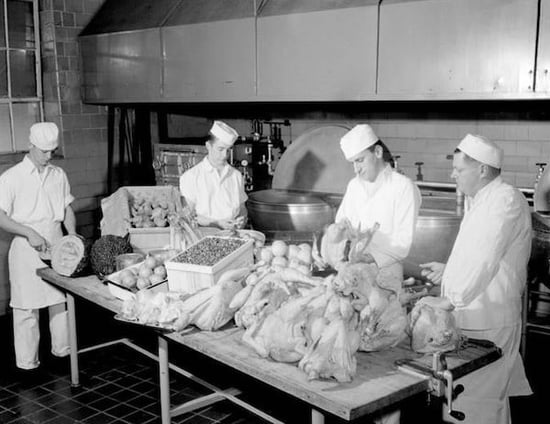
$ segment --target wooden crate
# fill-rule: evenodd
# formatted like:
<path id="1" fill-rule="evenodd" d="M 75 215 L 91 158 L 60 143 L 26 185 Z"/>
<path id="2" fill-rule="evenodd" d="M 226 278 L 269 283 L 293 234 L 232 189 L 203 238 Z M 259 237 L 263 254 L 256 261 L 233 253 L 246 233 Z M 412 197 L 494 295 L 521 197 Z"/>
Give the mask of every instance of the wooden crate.
<path id="1" fill-rule="evenodd" d="M 130 245 L 131 244 L 135 252 L 146 253 L 152 250 L 167 248 L 170 246 L 170 227 L 136 228 L 128 227 Z M 168 186 L 128 186 L 124 188 L 129 192 L 130 202 L 137 196 L 153 198 L 157 200 L 165 200 L 173 204 L 178 211 L 182 208 L 179 192 L 172 187 Z"/>
<path id="2" fill-rule="evenodd" d="M 129 236 L 129 240 L 134 252 L 142 253 L 146 254 L 153 250 L 169 248 L 170 246 L 170 227 L 158 227 L 154 228 L 128 228 Z"/>
<path id="3" fill-rule="evenodd" d="M 123 270 L 117 271 L 105 277 L 106 282 L 109 290 L 112 295 L 121 300 L 126 300 L 134 297 L 138 291 L 137 287 L 131 289 L 120 284 L 114 282 L 113 279 L 120 275 L 124 270 L 131 269 L 137 269 L 145 262 L 143 261 L 125 268 Z M 145 290 L 151 291 L 152 293 L 163 292 L 168 291 L 168 285 L 166 280 L 148 287 Z"/>
<path id="4" fill-rule="evenodd" d="M 168 287 L 169 291 L 193 293 L 204 288 L 210 287 L 216 284 L 220 277 L 225 271 L 242 267 L 253 264 L 254 260 L 253 256 L 254 240 L 247 240 L 244 244 L 212 266 L 197 265 L 186 263 L 176 262 L 169 260 L 165 262 L 168 278 Z"/>

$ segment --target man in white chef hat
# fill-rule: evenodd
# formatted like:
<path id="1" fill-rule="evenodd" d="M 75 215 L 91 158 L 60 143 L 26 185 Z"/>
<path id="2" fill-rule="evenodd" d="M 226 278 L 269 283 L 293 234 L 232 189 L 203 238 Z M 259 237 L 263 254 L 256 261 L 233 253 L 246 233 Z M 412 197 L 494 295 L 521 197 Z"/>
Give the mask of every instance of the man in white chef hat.
<path id="1" fill-rule="evenodd" d="M 180 178 L 180 191 L 189 206 L 194 209 L 197 215 L 198 224 L 206 230 L 209 228 L 226 229 L 242 228 L 246 224 L 247 211 L 245 205 L 247 198 L 244 188 L 244 180 L 242 174 L 226 161 L 230 150 L 238 138 L 238 133 L 227 124 L 221 121 L 214 121 L 210 131 L 210 137 L 206 144 L 208 154 L 201 162 L 184 173 Z"/>
<path id="2" fill-rule="evenodd" d="M 76 222 L 74 213 L 70 205 L 74 198 L 70 192 L 70 186 L 65 172 L 60 168 L 49 163 L 53 153 L 58 146 L 58 129 L 55 123 L 43 122 L 31 125 L 29 137 L 29 151 L 22 161 L 4 172 L 0 177 L 0 228 L 14 235 L 9 252 L 9 266 L 11 297 L 10 305 L 13 309 L 14 339 L 15 354 L 17 367 L 25 371 L 24 375 L 31 376 L 40 363 L 39 353 L 39 309 L 49 307 L 49 326 L 51 334 L 51 353 L 58 358 L 69 355 L 68 325 L 64 294 L 36 275 L 36 269 L 46 266 L 41 258 L 47 258 L 50 246 L 63 236 L 63 227 L 68 234 L 76 234 Z"/>
<path id="3" fill-rule="evenodd" d="M 453 403 L 453 408 L 466 413 L 466 423 L 510 423 L 509 396 L 524 396 L 532 393 L 525 375 L 522 359 L 519 353 L 522 323 L 522 306 L 521 297 L 526 285 L 527 267 L 531 246 L 531 217 L 527 201 L 521 192 L 503 181 L 500 175 L 503 159 L 503 150 L 497 145 L 483 136 L 467 134 L 454 151 L 452 177 L 456 180 L 457 188 L 467 196 L 467 208 L 447 264 L 433 262 L 422 264 L 424 276 L 436 284 L 441 284 L 441 297 L 422 298 L 422 302 L 454 310 L 457 324 L 465 335 L 472 338 L 490 340 L 502 349 L 503 356 L 497 361 L 459 380 L 466 390 Z M 447 420 L 454 421 L 452 417 L 446 416 Z"/>
<path id="4" fill-rule="evenodd" d="M 356 175 L 348 184 L 344 197 L 336 215 L 335 222 L 340 223 L 348 222 L 354 230 L 363 232 L 372 228 L 377 222 L 379 226 L 366 250 L 371 259 L 380 267 L 389 270 L 395 277 L 396 289 L 400 288 L 403 280 L 403 270 L 401 261 L 408 255 L 412 242 L 421 200 L 419 190 L 411 179 L 395 171 L 390 151 L 368 124 L 358 124 L 341 138 L 340 145 L 346 160 L 352 164 Z"/>

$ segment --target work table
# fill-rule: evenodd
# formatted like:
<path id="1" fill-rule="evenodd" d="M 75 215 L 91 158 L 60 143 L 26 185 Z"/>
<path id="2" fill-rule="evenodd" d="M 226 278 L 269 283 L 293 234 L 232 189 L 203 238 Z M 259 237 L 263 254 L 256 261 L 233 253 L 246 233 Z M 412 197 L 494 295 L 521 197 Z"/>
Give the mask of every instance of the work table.
<path id="1" fill-rule="evenodd" d="M 241 341 L 242 329 L 229 325 L 220 331 L 208 332 L 194 330 L 169 333 L 159 332 L 159 346 L 167 348 L 168 342 L 180 343 L 205 355 L 306 402 L 312 407 L 312 422 L 323 423 L 323 414 L 330 413 L 346 420 L 352 420 L 362 416 L 374 413 L 385 407 L 399 402 L 430 389 L 430 377 L 403 372 L 394 365 L 397 360 L 412 360 L 416 363 L 431 367 L 432 363 L 432 355 L 423 355 L 412 352 L 407 342 L 382 352 L 367 353 L 361 352 L 356 353 L 357 363 L 357 373 L 351 383 L 341 383 L 331 380 L 318 380 L 308 381 L 307 376 L 294 364 L 279 363 L 261 358 Z M 74 296 L 82 297 L 116 314 L 120 311 L 122 303 L 111 295 L 106 285 L 94 276 L 75 278 L 62 277 L 50 268 L 44 268 L 37 271 L 38 275 L 67 293 L 69 301 L 69 309 L 74 308 Z M 456 379 L 498 359 L 500 355 L 498 348 L 491 346 L 468 344 L 460 352 L 446 355 L 446 363 Z M 163 411 L 163 422 L 169 423 L 169 412 Z M 167 362 L 167 352 L 160 354 L 162 374 L 162 356 Z M 164 400 L 165 408 L 169 408 L 169 400 Z M 168 393 L 165 388 L 160 391 Z M 151 331 L 145 327 L 143 331 Z"/>

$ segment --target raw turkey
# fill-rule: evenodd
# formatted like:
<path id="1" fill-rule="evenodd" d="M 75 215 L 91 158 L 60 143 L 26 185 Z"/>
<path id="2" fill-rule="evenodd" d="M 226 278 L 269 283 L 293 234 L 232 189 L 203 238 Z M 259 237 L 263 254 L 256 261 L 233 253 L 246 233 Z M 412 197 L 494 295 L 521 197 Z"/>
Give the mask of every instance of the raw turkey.
<path id="1" fill-rule="evenodd" d="M 449 302 L 438 302 L 430 297 L 426 297 L 419 300 L 410 313 L 410 321 L 411 347 L 415 352 L 424 353 L 443 352 L 455 350 L 459 347 L 461 336 L 452 313 L 453 307 Z"/>

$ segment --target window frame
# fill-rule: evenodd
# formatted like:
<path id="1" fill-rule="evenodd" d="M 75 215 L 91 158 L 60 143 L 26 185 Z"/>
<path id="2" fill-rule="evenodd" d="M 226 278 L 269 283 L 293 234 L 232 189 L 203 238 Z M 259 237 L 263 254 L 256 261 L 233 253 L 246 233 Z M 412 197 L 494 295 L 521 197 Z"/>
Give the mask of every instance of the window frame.
<path id="1" fill-rule="evenodd" d="M 10 126 L 9 130 L 11 146 L 11 151 L 0 152 L 0 163 L 4 163 L 3 158 L 13 157 L 17 158 L 28 150 L 16 150 L 15 131 L 15 123 L 14 118 L 13 105 L 17 103 L 33 103 L 38 104 L 39 120 L 43 121 L 44 117 L 42 75 L 41 60 L 41 43 L 40 32 L 39 9 L 39 0 L 16 0 L 23 2 L 32 3 L 34 34 L 34 39 L 35 45 L 34 49 L 23 49 L 26 51 L 34 51 L 35 59 L 35 70 L 36 96 L 32 97 L 12 97 L 11 66 L 11 55 L 8 53 L 13 50 L 20 50 L 16 48 L 9 47 L 9 35 L 8 0 L 0 0 L 0 7 L 3 7 L 4 21 L 4 25 L 5 47 L 0 47 L 0 51 L 5 53 L 6 61 L 7 97 L 0 97 L 0 105 L 8 104 L 9 122 Z"/>

